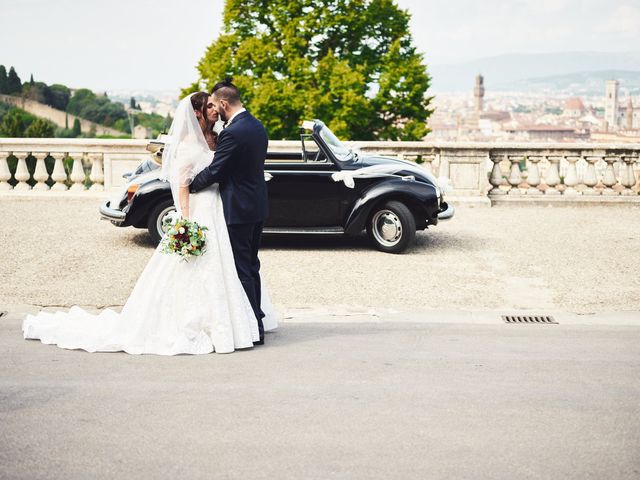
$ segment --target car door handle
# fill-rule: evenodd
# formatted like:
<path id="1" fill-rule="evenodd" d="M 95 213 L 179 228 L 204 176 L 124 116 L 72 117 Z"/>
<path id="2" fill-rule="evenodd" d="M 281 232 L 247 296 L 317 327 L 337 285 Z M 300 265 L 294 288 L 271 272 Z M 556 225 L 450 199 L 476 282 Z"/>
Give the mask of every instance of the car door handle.
<path id="1" fill-rule="evenodd" d="M 266 182 L 270 181 L 273 177 L 274 176 L 267 172 L 264 172 L 264 179 Z"/>

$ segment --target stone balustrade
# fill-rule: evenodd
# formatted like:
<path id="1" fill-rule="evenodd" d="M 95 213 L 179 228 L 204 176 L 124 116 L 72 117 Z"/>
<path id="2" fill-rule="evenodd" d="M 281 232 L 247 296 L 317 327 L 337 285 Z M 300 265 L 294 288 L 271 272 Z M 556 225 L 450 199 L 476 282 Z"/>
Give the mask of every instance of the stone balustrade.
<path id="1" fill-rule="evenodd" d="M 640 202 L 640 145 L 556 144 L 505 144 L 436 142 L 346 142 L 349 147 L 366 154 L 393 157 L 415 162 L 436 175 L 449 178 L 454 189 L 447 196 L 454 200 L 485 204 L 519 201 L 538 202 L 569 201 Z M 47 139 L 0 138 L 0 192 L 26 192 L 34 194 L 45 192 L 68 192 L 82 194 L 120 189 L 125 182 L 121 174 L 134 170 L 139 163 L 151 155 L 145 150 L 148 140 Z M 300 151 L 300 143 L 296 141 L 271 141 L 269 148 L 273 151 Z"/>

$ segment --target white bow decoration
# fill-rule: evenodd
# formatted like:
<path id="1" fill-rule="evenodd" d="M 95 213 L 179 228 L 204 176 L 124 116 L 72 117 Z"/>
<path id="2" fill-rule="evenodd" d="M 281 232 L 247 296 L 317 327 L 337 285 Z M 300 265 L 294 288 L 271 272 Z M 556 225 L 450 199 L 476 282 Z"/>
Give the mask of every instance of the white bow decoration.
<path id="1" fill-rule="evenodd" d="M 412 176 L 398 176 L 394 174 L 401 170 L 408 170 L 407 165 L 398 165 L 387 164 L 383 165 L 375 165 L 355 170 L 344 170 L 331 174 L 332 179 L 336 182 L 342 181 L 347 188 L 355 188 L 355 178 L 372 178 L 388 176 L 396 176 L 406 181 L 410 181 L 416 178 Z"/>

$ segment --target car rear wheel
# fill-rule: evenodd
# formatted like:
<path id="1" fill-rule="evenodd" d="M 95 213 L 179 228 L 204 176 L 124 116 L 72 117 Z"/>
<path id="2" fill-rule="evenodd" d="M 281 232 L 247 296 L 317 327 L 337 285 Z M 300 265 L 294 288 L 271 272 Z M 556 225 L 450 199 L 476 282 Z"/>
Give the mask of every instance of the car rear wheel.
<path id="1" fill-rule="evenodd" d="M 375 208 L 371 215 L 367 224 L 367 234 L 374 245 L 378 250 L 389 253 L 401 253 L 412 243 L 415 237 L 416 229 L 415 218 L 407 206 L 399 201 L 389 201 L 379 207 Z"/>
<path id="2" fill-rule="evenodd" d="M 166 199 L 158 204 L 152 211 L 149 217 L 147 225 L 148 231 L 155 244 L 159 243 L 165 232 L 163 225 L 164 220 L 172 213 L 176 211 L 174 204 L 172 199 Z"/>

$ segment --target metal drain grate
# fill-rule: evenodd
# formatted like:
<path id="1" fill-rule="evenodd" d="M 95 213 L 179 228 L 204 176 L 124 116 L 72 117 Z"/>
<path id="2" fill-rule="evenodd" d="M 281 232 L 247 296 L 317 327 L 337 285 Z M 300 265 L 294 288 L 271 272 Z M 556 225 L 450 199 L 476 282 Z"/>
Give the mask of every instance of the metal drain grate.
<path id="1" fill-rule="evenodd" d="M 502 318 L 505 323 L 534 324 L 559 324 L 552 316 L 544 316 L 522 315 L 503 315 Z"/>

